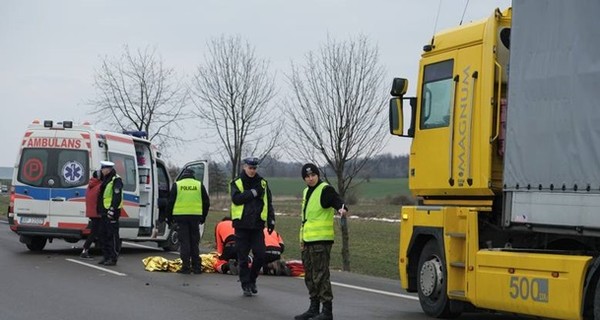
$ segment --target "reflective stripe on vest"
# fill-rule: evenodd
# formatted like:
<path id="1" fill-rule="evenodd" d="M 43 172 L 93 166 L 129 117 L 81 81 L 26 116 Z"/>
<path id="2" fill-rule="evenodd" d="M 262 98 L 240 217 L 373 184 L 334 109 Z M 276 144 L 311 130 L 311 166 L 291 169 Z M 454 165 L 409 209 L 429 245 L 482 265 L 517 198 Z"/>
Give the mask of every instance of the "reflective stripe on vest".
<path id="1" fill-rule="evenodd" d="M 105 209 L 109 209 L 111 205 L 112 201 L 113 191 L 113 187 L 115 179 L 120 177 L 119 175 L 115 174 L 111 180 L 106 186 L 103 195 L 103 205 Z M 122 194 L 123 190 L 121 190 L 121 200 L 119 205 L 119 209 L 123 207 L 123 196 Z"/>
<path id="2" fill-rule="evenodd" d="M 201 182 L 192 178 L 186 178 L 176 182 L 177 188 L 177 195 L 173 210 L 173 215 L 203 215 L 203 206 L 201 188 Z"/>
<path id="3" fill-rule="evenodd" d="M 266 221 L 267 219 L 268 206 L 267 201 L 267 183 L 265 179 L 261 179 L 261 185 L 264 191 L 263 196 L 263 207 L 262 211 L 260 215 L 261 220 Z M 241 219 L 244 207 L 244 205 L 237 205 L 232 202 L 231 209 L 231 216 L 232 220 Z M 240 191 L 240 192 L 244 192 L 244 188 L 240 177 L 234 181 L 236 185 Z"/>
<path id="4" fill-rule="evenodd" d="M 302 209 L 304 222 L 300 232 L 300 240 L 306 242 L 334 240 L 334 220 L 333 218 L 335 210 L 332 208 L 323 208 L 321 205 L 321 197 L 323 189 L 329 184 L 322 182 L 313 191 L 307 204 L 306 198 L 309 187 L 304 189 L 303 196 Z"/>

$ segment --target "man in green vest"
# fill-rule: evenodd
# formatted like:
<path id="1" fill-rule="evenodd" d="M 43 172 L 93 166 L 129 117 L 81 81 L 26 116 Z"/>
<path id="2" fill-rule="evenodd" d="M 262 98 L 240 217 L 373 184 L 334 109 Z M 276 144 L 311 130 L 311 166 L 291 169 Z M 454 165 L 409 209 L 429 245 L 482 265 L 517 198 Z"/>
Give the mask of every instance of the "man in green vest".
<path id="1" fill-rule="evenodd" d="M 331 249 L 334 241 L 334 214 L 346 215 L 347 211 L 343 201 L 333 187 L 327 183 L 320 180 L 318 167 L 311 163 L 307 163 L 302 168 L 301 174 L 307 186 L 303 191 L 302 214 L 302 224 L 300 230 L 300 239 L 302 260 L 305 272 L 305 284 L 309 291 L 310 305 L 308 310 L 299 315 L 295 316 L 295 320 L 305 320 L 312 319 L 316 320 L 333 319 L 332 312 L 332 304 L 333 296 L 331 286 L 329 266 Z M 320 304 L 324 307 L 319 314 Z"/>
<path id="2" fill-rule="evenodd" d="M 119 220 L 123 203 L 123 183 L 121 178 L 116 172 L 114 168 L 115 164 L 110 161 L 101 161 L 101 184 L 98 196 L 97 207 L 102 220 L 99 239 L 102 245 L 103 259 L 98 263 L 107 266 L 112 266 L 116 265 L 120 249 Z"/>
<path id="3" fill-rule="evenodd" d="M 207 191 L 201 181 L 195 179 L 195 172 L 189 168 L 184 170 L 183 174 L 179 180 L 173 184 L 169 196 L 169 206 L 167 210 L 167 219 L 169 222 L 173 221 L 177 224 L 178 232 L 178 237 L 180 244 L 180 257 L 182 261 L 182 267 L 178 272 L 184 274 L 190 274 L 190 272 L 197 274 L 202 273 L 199 251 L 200 232 L 199 225 L 204 223 L 210 206 L 210 202 Z"/>
<path id="4" fill-rule="evenodd" d="M 256 280 L 265 260 L 265 245 L 263 231 L 266 222 L 269 234 L 274 231 L 275 223 L 274 210 L 272 204 L 272 196 L 266 180 L 256 173 L 260 159 L 252 157 L 243 160 L 243 169 L 238 178 L 231 182 L 230 187 L 232 203 L 231 214 L 235 231 L 239 272 L 239 276 L 244 296 L 251 296 L 257 293 Z M 253 260 L 250 267 L 249 255 L 251 249 L 253 254 Z"/>

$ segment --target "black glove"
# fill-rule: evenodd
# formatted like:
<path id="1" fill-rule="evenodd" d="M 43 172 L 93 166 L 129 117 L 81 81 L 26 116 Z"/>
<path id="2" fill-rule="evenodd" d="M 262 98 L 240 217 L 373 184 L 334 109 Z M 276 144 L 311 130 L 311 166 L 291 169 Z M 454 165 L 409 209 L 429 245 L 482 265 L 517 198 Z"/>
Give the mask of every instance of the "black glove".
<path id="1" fill-rule="evenodd" d="M 269 236 L 274 231 L 275 225 L 275 220 L 272 219 L 267 222 L 267 229 Z"/>
<path id="2" fill-rule="evenodd" d="M 204 215 L 202 215 L 202 217 L 201 215 L 199 219 L 200 223 L 200 224 L 204 224 L 205 223 L 205 219 L 206 219 Z"/>
<path id="3" fill-rule="evenodd" d="M 259 186 L 259 187 L 252 189 L 251 190 L 251 191 L 255 198 L 259 198 L 263 196 L 264 192 L 264 190 L 263 188 Z"/>

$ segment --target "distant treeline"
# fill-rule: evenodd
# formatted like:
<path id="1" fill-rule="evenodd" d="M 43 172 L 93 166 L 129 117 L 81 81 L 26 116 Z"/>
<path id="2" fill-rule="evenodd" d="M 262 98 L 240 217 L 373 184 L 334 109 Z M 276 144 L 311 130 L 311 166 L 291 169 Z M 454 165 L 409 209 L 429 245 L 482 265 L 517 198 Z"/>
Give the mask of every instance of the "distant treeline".
<path id="1" fill-rule="evenodd" d="M 375 157 L 367 163 L 358 176 L 360 178 L 368 179 L 379 178 L 406 178 L 408 175 L 408 155 L 399 155 L 383 154 Z M 271 157 L 266 157 L 261 163 L 259 173 L 268 179 L 270 177 L 279 177 L 300 178 L 300 171 L 303 163 L 297 162 L 289 162 L 281 161 Z M 229 168 L 230 164 L 212 162 L 209 164 L 210 186 L 211 192 L 221 191 L 226 190 L 229 183 L 228 173 L 230 172 Z M 174 178 L 181 169 L 177 167 L 170 167 L 170 175 Z M 327 168 L 325 174 L 331 177 L 335 177 L 334 172 Z"/>
<path id="2" fill-rule="evenodd" d="M 406 178 L 408 171 L 408 155 L 398 155 L 384 154 L 377 156 L 368 162 L 361 171 L 358 177 L 365 178 Z M 260 174 L 266 177 L 290 177 L 295 178 L 300 176 L 300 170 L 303 164 L 299 162 L 290 162 L 280 161 L 271 157 L 267 157 L 261 162 L 260 169 Z M 218 167 L 219 171 L 228 172 L 229 164 L 212 163 L 211 171 Z M 326 175 L 333 177 L 334 175 L 330 169 L 327 169 Z"/>

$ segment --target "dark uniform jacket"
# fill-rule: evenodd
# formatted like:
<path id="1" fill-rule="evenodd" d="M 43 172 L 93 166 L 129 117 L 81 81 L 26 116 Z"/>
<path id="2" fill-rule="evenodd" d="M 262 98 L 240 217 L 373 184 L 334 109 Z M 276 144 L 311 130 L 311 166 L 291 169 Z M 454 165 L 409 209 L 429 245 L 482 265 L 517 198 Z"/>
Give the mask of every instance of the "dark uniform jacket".
<path id="1" fill-rule="evenodd" d="M 111 203 L 109 208 L 113 208 L 114 215 L 114 219 L 118 219 L 121 214 L 121 209 L 119 208 L 123 195 L 123 183 L 121 177 L 116 177 L 113 182 L 112 199 Z M 101 216 L 106 216 L 108 208 L 104 208 L 104 193 L 107 186 L 111 181 L 116 174 L 116 172 L 113 168 L 110 173 L 102 177 L 102 183 L 98 194 L 97 211 Z"/>
<path id="2" fill-rule="evenodd" d="M 233 227 L 243 229 L 263 229 L 265 225 L 265 221 L 262 220 L 260 216 L 264 205 L 268 205 L 267 216 L 267 221 L 274 221 L 274 210 L 272 204 L 272 196 L 268 184 L 267 186 L 267 190 L 263 190 L 261 183 L 262 177 L 258 174 L 251 178 L 242 171 L 239 176 L 242 181 L 244 191 L 239 190 L 235 182 L 235 180 L 231 182 L 230 186 L 232 202 L 237 205 L 244 205 L 241 219 L 233 220 Z M 263 192 L 267 192 L 267 204 L 263 204 Z M 260 194 L 255 198 L 250 189 L 256 189 Z"/>

